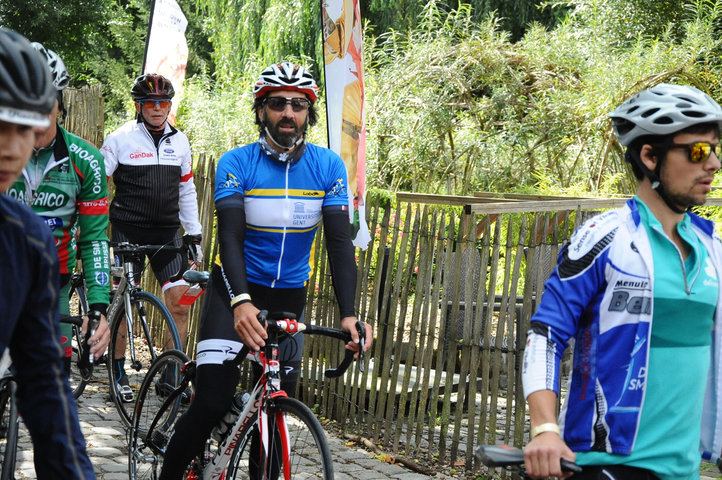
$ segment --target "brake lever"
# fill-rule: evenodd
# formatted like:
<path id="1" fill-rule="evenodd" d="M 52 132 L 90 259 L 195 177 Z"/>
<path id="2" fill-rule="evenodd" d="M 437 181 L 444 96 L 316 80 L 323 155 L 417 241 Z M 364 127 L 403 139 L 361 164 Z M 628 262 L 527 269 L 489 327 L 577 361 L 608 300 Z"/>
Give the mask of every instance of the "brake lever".
<path id="1" fill-rule="evenodd" d="M 364 323 L 360 321 L 356 321 L 356 327 L 359 338 L 359 355 L 357 361 L 359 371 L 363 373 L 365 371 L 364 362 L 364 355 L 366 340 L 366 329 Z"/>

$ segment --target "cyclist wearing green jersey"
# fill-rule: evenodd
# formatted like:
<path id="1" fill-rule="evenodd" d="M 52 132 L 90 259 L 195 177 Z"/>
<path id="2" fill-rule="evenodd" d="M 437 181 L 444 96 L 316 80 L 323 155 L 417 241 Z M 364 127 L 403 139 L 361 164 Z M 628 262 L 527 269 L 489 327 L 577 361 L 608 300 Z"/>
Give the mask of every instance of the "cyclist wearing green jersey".
<path id="1" fill-rule="evenodd" d="M 45 128 L 49 122 L 48 115 L 55 103 L 55 90 L 46 64 L 24 37 L 14 31 L 0 28 L 0 255 L 3 259 L 0 269 L 0 326 L 0 355 L 8 348 L 12 359 L 14 376 L 17 382 L 17 401 L 19 412 L 32 440 L 35 473 L 38 479 L 69 480 L 94 480 L 95 476 L 78 419 L 77 408 L 68 383 L 62 372 L 58 309 L 58 261 L 52 235 L 43 222 L 29 207 L 2 194 L 16 182 L 29 158 L 35 141 L 35 128 Z"/>
<path id="2" fill-rule="evenodd" d="M 47 61 L 57 93 L 57 99 L 50 116 L 50 127 L 36 136 L 35 147 L 29 161 L 21 175 L 8 191 L 8 195 L 30 206 L 45 222 L 53 232 L 60 262 L 60 313 L 69 315 L 69 281 L 76 265 L 76 249 L 79 248 L 83 263 L 90 313 L 100 317 L 100 322 L 93 337 L 89 339 L 93 356 L 98 359 L 106 350 L 110 337 L 108 325 L 105 316 L 108 304 L 110 283 L 108 238 L 106 233 L 108 224 L 108 201 L 107 182 L 103 158 L 98 149 L 86 141 L 68 132 L 57 124 L 58 113 L 64 112 L 63 92 L 68 85 L 70 77 L 60 57 L 55 52 L 36 42 L 31 44 Z M 65 368 L 68 373 L 70 368 L 72 325 L 61 324 L 61 334 L 65 356 Z"/>

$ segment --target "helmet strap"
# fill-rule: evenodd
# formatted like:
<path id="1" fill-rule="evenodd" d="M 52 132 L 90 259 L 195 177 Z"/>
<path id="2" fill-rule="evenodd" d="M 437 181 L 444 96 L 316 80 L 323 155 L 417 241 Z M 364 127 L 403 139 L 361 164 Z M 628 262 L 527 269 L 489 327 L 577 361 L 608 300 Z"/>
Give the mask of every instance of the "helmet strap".
<path id="1" fill-rule="evenodd" d="M 654 171 L 650 170 L 642 161 L 638 152 L 632 155 L 632 161 L 635 161 L 645 176 L 649 179 L 652 188 L 672 211 L 678 214 L 684 214 L 687 209 L 680 209 L 679 206 L 673 203 L 667 194 L 661 182 L 660 175 L 662 165 L 662 161 L 661 157 L 658 161 Z"/>
<path id="2" fill-rule="evenodd" d="M 277 146 L 282 150 L 282 153 L 288 153 L 299 146 L 300 144 L 304 142 L 305 134 L 300 135 L 298 139 L 290 146 L 286 147 L 281 144 L 273 137 L 268 129 L 267 125 L 264 124 L 264 131 L 266 136 Z"/>
<path id="3" fill-rule="evenodd" d="M 165 128 L 165 123 L 167 123 L 167 118 L 163 125 L 159 127 L 155 127 L 145 120 L 141 112 L 138 112 L 136 118 L 137 122 L 142 122 L 148 131 L 152 133 L 163 132 L 164 132 Z"/>

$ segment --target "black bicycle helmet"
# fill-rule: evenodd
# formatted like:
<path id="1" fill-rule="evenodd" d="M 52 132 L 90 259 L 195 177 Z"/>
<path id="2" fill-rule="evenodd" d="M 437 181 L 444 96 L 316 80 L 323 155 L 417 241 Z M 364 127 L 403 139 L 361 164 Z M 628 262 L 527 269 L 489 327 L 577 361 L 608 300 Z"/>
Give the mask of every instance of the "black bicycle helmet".
<path id="1" fill-rule="evenodd" d="M 0 121 L 35 127 L 47 127 L 49 123 L 48 115 L 54 107 L 56 98 L 56 90 L 53 84 L 49 69 L 43 57 L 34 49 L 26 38 L 16 32 L 8 29 L 0 28 Z"/>
<path id="2" fill-rule="evenodd" d="M 52 50 L 45 48 L 40 42 L 32 42 L 31 45 L 45 58 L 49 68 L 50 68 L 53 84 L 57 90 L 61 92 L 67 88 L 70 81 L 70 77 L 64 64 L 64 63 L 57 53 Z"/>
<path id="3" fill-rule="evenodd" d="M 147 98 L 167 98 L 172 99 L 175 93 L 174 88 L 170 80 L 159 74 L 155 73 L 150 73 L 139 76 L 135 79 L 134 84 L 131 90 L 131 96 L 135 101 Z"/>

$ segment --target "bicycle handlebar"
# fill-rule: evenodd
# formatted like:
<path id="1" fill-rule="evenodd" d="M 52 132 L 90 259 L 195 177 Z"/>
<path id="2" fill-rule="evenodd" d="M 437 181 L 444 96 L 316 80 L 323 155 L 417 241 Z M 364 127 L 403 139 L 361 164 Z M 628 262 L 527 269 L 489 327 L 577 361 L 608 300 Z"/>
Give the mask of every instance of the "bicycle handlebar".
<path id="1" fill-rule="evenodd" d="M 160 251 L 166 251 L 181 252 L 185 250 L 185 246 L 176 246 L 167 244 L 159 245 L 149 245 L 135 244 L 127 242 L 111 242 L 109 246 L 113 248 L 113 254 L 124 255 L 152 255 Z"/>
<path id="2" fill-rule="evenodd" d="M 337 339 L 347 343 L 352 340 L 350 333 L 336 328 L 326 327 L 295 322 L 295 314 L 287 312 L 274 312 L 270 313 L 263 309 L 258 315 L 258 319 L 260 323 L 278 331 L 290 333 L 301 332 L 304 334 L 319 335 Z M 340 364 L 335 368 L 328 369 L 323 373 L 330 378 L 337 378 L 344 374 L 354 359 L 355 352 L 347 349 L 344 358 Z M 357 331 L 359 335 L 359 370 L 363 373 L 363 351 L 365 344 L 365 327 L 362 322 L 358 321 L 356 325 Z M 245 345 L 233 359 L 224 360 L 223 364 L 230 366 L 238 366 L 246 357 L 250 352 L 250 348 Z M 294 319 L 293 323 L 289 322 Z"/>
<path id="3" fill-rule="evenodd" d="M 523 450 L 505 445 L 480 445 L 475 450 L 475 457 L 483 464 L 490 467 L 511 467 L 518 466 L 520 467 L 524 465 L 524 461 Z M 561 458 L 561 465 L 562 471 L 578 473 L 582 472 L 582 468 L 573 462 Z"/>
<path id="4" fill-rule="evenodd" d="M 70 324 L 78 326 L 78 327 L 82 327 L 83 321 L 83 320 L 82 316 L 60 315 L 59 321 L 62 323 Z"/>

